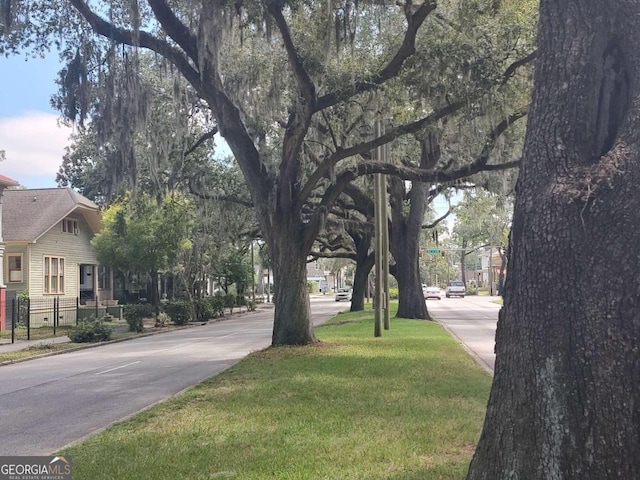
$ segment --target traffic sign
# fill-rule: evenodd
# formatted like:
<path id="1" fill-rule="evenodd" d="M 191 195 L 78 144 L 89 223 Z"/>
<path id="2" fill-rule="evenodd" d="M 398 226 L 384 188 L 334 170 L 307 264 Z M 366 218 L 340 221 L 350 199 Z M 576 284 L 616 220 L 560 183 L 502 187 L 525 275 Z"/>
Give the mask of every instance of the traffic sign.
<path id="1" fill-rule="evenodd" d="M 441 250 L 439 249 L 426 249 L 426 253 L 429 254 L 437 254 L 441 252 Z"/>

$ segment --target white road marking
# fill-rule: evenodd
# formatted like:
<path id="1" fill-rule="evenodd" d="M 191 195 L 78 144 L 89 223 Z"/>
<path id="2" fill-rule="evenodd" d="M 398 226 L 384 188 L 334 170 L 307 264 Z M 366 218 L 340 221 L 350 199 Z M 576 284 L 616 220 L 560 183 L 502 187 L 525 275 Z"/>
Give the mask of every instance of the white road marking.
<path id="1" fill-rule="evenodd" d="M 235 336 L 239 333 L 235 332 L 237 333 L 233 333 L 218 337 L 218 339 L 224 339 L 230 337 Z"/>
<path id="2" fill-rule="evenodd" d="M 140 361 L 137 361 L 116 367 L 106 370 L 96 373 L 96 375 L 100 375 L 106 373 L 107 373 L 123 368 L 142 362 Z"/>

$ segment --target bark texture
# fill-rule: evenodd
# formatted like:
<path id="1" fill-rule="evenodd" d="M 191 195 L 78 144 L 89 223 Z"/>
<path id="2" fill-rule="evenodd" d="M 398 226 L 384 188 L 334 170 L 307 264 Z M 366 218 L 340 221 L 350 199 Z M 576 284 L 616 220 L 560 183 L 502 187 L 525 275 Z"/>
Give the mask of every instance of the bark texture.
<path id="1" fill-rule="evenodd" d="M 640 111 L 638 78 L 640 31 L 640 3 L 636 1 L 564 0 L 542 0 L 538 52 L 533 98 L 518 185 L 509 252 L 509 267 L 496 338 L 496 369 L 484 427 L 467 479 L 471 480 L 528 479 L 640 479 L 640 344 L 640 257 L 637 250 L 640 239 L 640 144 Z"/>
<path id="2" fill-rule="evenodd" d="M 349 232 L 353 239 L 356 249 L 356 266 L 354 275 L 352 297 L 350 311 L 364 311 L 364 301 L 367 290 L 369 274 L 374 265 L 375 260 L 373 253 L 369 253 L 372 237 L 372 232 L 368 229 L 360 232 Z"/>
<path id="3" fill-rule="evenodd" d="M 427 183 L 413 182 L 409 193 L 405 196 L 405 182 L 397 178 L 389 178 L 391 215 L 390 249 L 395 261 L 394 275 L 398 283 L 398 308 L 396 316 L 400 318 L 409 318 L 430 319 L 423 294 L 419 268 L 420 236 L 425 213 L 428 204 L 434 197 L 429 195 L 431 185 Z M 421 153 L 420 160 L 420 168 L 425 169 L 434 168 L 441 156 L 440 145 L 435 135 L 430 131 L 420 142 Z M 406 201 L 408 205 L 408 210 L 405 215 Z"/>
<path id="4" fill-rule="evenodd" d="M 310 318 L 310 307 L 307 280 L 306 257 L 309 247 L 302 242 L 302 235 L 295 233 L 296 226 L 294 222 L 280 221 L 280 228 L 271 232 L 270 239 L 270 249 L 274 275 L 274 302 L 275 306 L 272 345 L 303 345 L 317 342 Z"/>
<path id="5" fill-rule="evenodd" d="M 412 318 L 429 319 L 423 292 L 422 291 L 419 264 L 420 234 L 425 211 L 428 185 L 414 182 L 409 195 L 411 200 L 408 215 L 404 217 L 404 181 L 390 177 L 391 202 L 392 222 L 391 221 L 390 249 L 395 261 L 395 277 L 398 283 L 398 308 L 396 316 L 400 318 Z"/>

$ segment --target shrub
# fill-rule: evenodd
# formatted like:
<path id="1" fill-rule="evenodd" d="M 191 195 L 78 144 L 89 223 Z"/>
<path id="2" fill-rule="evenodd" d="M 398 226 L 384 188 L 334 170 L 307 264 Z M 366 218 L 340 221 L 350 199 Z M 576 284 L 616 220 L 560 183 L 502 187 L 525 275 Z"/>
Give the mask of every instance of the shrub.
<path id="1" fill-rule="evenodd" d="M 161 312 L 157 315 L 155 323 L 155 327 L 164 327 L 171 319 L 168 314 L 164 312 Z"/>
<path id="2" fill-rule="evenodd" d="M 236 296 L 233 294 L 228 294 L 223 297 L 224 299 L 224 308 L 229 308 L 230 312 L 232 312 L 234 307 L 236 304 Z"/>
<path id="3" fill-rule="evenodd" d="M 224 297 L 218 295 L 210 297 L 208 299 L 211 305 L 213 312 L 213 318 L 217 318 L 223 316 L 224 316 L 224 312 L 225 302 Z"/>
<path id="4" fill-rule="evenodd" d="M 29 322 L 29 305 L 30 299 L 28 290 L 24 290 L 17 295 L 18 312 L 18 319 L 17 323 L 19 327 L 26 327 Z"/>
<path id="5" fill-rule="evenodd" d="M 79 343 L 90 343 L 110 340 L 111 337 L 112 329 L 104 324 L 104 323 L 94 318 L 90 318 L 79 322 L 76 326 L 71 329 L 68 335 L 72 342 Z"/>
<path id="6" fill-rule="evenodd" d="M 165 313 L 170 317 L 174 324 L 179 325 L 184 325 L 188 323 L 190 317 L 189 308 L 189 303 L 184 300 L 170 300 L 165 303 L 163 308 Z"/>
<path id="7" fill-rule="evenodd" d="M 246 304 L 247 306 L 248 311 L 255 311 L 256 309 L 257 304 L 256 302 L 252 300 L 248 300 Z"/>
<path id="8" fill-rule="evenodd" d="M 209 298 L 201 298 L 195 300 L 194 304 L 195 308 L 195 312 L 197 321 L 203 321 L 205 322 L 214 317 L 214 311 L 213 304 Z"/>
<path id="9" fill-rule="evenodd" d="M 398 288 L 396 287 L 391 287 L 393 288 L 389 288 L 389 298 L 392 300 L 397 300 L 398 298 Z"/>
<path id="10" fill-rule="evenodd" d="M 143 320 L 153 316 L 153 307 L 149 304 L 131 304 L 129 305 L 125 305 L 123 312 L 128 325 L 129 325 L 129 330 L 133 332 L 142 332 L 144 327 Z"/>

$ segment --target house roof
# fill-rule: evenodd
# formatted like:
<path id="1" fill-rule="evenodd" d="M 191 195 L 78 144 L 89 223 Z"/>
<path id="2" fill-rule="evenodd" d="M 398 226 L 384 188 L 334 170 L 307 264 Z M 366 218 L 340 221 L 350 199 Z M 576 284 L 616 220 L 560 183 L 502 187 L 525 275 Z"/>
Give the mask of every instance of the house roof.
<path id="1" fill-rule="evenodd" d="M 34 242 L 71 213 L 76 212 L 81 214 L 85 219 L 94 233 L 101 230 L 102 225 L 99 207 L 93 202 L 69 188 L 46 188 L 42 189 L 5 190 L 3 195 L 2 216 L 2 233 L 5 241 L 21 241 Z"/>
<path id="2" fill-rule="evenodd" d="M 19 185 L 19 182 L 8 177 L 0 174 L 0 187 L 15 186 Z"/>
<path id="3" fill-rule="evenodd" d="M 307 263 L 307 280 L 316 280 L 314 281 L 325 279 L 326 277 L 323 270 L 319 269 L 315 263 Z"/>

